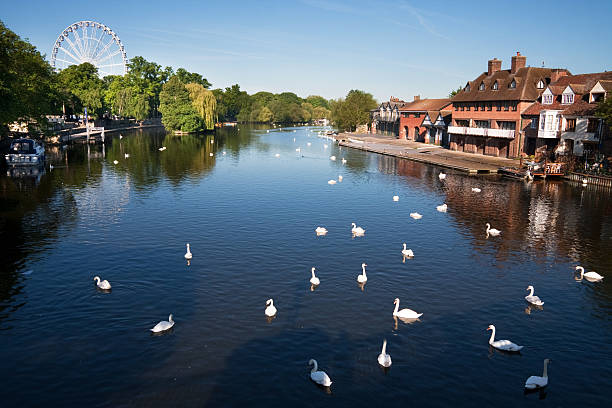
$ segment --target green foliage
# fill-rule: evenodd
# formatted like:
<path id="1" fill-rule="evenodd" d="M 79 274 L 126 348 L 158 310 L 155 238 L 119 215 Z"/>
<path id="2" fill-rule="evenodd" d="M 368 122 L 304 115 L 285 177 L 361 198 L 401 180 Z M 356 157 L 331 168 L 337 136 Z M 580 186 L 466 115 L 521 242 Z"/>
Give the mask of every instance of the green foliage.
<path id="1" fill-rule="evenodd" d="M 57 109 L 56 101 L 57 93 L 53 86 L 54 75 L 51 68 L 34 46 L 23 40 L 0 21 L 0 133 L 4 133 L 8 130 L 7 125 L 17 120 L 28 120 L 40 123 L 45 122 L 45 114 L 52 113 Z"/>
<path id="2" fill-rule="evenodd" d="M 63 70 L 58 74 L 56 83 L 63 103 L 73 114 L 83 114 L 86 107 L 90 116 L 95 116 L 100 117 L 102 113 L 104 92 L 104 83 L 98 76 L 98 71 L 96 67 L 90 63 L 83 63 L 79 65 L 73 65 Z"/>
<path id="3" fill-rule="evenodd" d="M 321 107 L 327 109 L 329 109 L 329 102 L 324 98 L 320 96 L 315 95 L 311 95 L 306 98 L 306 102 L 310 103 L 313 107 Z"/>
<path id="4" fill-rule="evenodd" d="M 360 90 L 350 90 L 345 99 L 340 99 L 331 103 L 331 115 L 332 119 L 340 129 L 345 130 L 354 131 L 358 125 L 367 123 L 369 119 L 369 111 L 376 108 L 377 104 L 372 95 Z"/>
<path id="5" fill-rule="evenodd" d="M 612 97 L 609 97 L 604 100 L 599 100 L 596 111 L 596 116 L 604 119 L 605 123 L 609 128 L 612 132 Z"/>
<path id="6" fill-rule="evenodd" d="M 164 84 L 160 96 L 160 105 L 159 109 L 162 114 L 162 122 L 166 129 L 173 131 L 178 130 L 184 132 L 195 132 L 201 130 L 204 126 L 204 122 L 194 107 L 190 99 L 188 90 L 177 76 L 172 76 L 169 81 Z"/>
<path id="7" fill-rule="evenodd" d="M 184 84 L 188 84 L 193 83 L 198 84 L 207 89 L 210 88 L 211 84 L 207 79 L 203 78 L 201 74 L 195 73 L 191 73 L 183 68 L 179 68 L 175 74 Z"/>
<path id="8" fill-rule="evenodd" d="M 217 104 L 215 96 L 212 92 L 204 88 L 204 86 L 198 83 L 189 83 L 185 85 L 189 93 L 189 97 L 192 101 L 192 105 L 203 120 L 206 130 L 213 130 L 217 120 L 216 107 Z"/>

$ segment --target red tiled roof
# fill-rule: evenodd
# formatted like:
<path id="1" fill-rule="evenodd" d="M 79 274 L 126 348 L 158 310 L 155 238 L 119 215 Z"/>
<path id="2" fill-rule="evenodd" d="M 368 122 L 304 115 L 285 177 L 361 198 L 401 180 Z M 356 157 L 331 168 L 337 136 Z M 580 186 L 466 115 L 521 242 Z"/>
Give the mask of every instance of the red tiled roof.
<path id="1" fill-rule="evenodd" d="M 526 110 L 522 112 L 522 115 L 529 116 L 539 115 L 543 110 L 557 110 L 562 111 L 560 114 L 574 116 L 589 116 L 593 115 L 597 107 L 597 103 L 589 103 L 581 99 L 580 99 L 572 104 L 563 104 L 557 101 L 552 104 L 543 105 L 539 101 L 529 106 Z"/>
<path id="2" fill-rule="evenodd" d="M 470 89 L 465 89 L 453 97 L 451 101 L 456 102 L 493 101 L 535 101 L 545 89 L 537 89 L 537 83 L 541 80 L 548 84 L 554 71 L 564 71 L 570 73 L 564 69 L 539 68 L 535 67 L 522 67 L 513 75 L 510 70 L 501 70 L 488 75 L 487 71 L 480 75 L 473 81 L 468 82 Z M 510 88 L 511 80 L 515 80 L 516 88 Z M 497 81 L 498 86 L 497 90 L 492 89 L 493 85 Z M 484 90 L 479 90 L 481 83 L 484 83 Z"/>
<path id="3" fill-rule="evenodd" d="M 425 112 L 428 111 L 438 111 L 447 106 L 452 102 L 449 98 L 444 98 L 442 99 L 423 99 L 407 103 L 403 106 L 398 109 L 401 111 Z"/>

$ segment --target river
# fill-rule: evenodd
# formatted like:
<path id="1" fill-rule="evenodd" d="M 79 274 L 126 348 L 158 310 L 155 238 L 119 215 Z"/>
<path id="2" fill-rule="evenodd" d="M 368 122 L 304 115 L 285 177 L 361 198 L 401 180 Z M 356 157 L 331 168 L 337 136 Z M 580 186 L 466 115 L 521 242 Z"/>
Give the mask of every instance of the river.
<path id="1" fill-rule="evenodd" d="M 174 136 L 153 130 L 126 132 L 103 146 L 87 145 L 48 149 L 48 167 L 38 175 L 0 176 L 0 352 L 1 370 L 0 405 L 7 407 L 36 406 L 387 406 L 535 406 L 600 407 L 610 402 L 612 370 L 612 203 L 610 191 L 553 181 L 528 183 L 488 176 L 476 177 L 450 171 L 442 182 L 437 167 L 344 148 L 318 136 L 311 128 L 261 129 L 243 127 L 220 130 L 216 136 Z M 522 387 L 528 376 L 542 374 L 542 359 L 551 358 L 547 391 L 525 395 Z M 499 352 L 488 346 L 490 323 L 497 327 L 497 337 L 525 346 L 519 355 Z M 329 389 L 319 388 L 308 379 L 312 357 L 334 382 Z M 407 323 L 392 317 L 396 296 L 401 306 L 424 314 L 418 321 Z M 576 264 L 606 276 L 602 283 L 575 280 Z M 163 336 L 151 336 L 150 327 L 174 314 L 175 327 Z M 386 372 L 376 362 L 384 338 L 393 363 Z M 524 301 L 528 284 L 545 303 L 542 308 L 531 307 Z M 111 293 L 98 292 L 92 279 L 97 275 L 112 282 Z M 269 322 L 264 315 L 266 299 L 273 298 L 279 313 Z M 311 291 L 309 270 L 314 266 L 322 283 Z M 368 281 L 362 288 L 355 280 L 366 262 Z M 351 222 L 366 229 L 365 237 L 351 237 Z M 503 232 L 498 238 L 485 235 L 486 222 Z M 414 258 L 404 259 L 401 254 L 403 242 L 414 251 Z M 183 256 L 188 242 L 194 257 L 188 265 Z M 316 237 L 314 228 L 326 226 L 328 235 Z M 442 203 L 449 205 L 446 214 L 435 210 Z M 419 221 L 409 217 L 411 211 L 424 215 Z M 328 185 L 341 174 L 343 181 Z"/>

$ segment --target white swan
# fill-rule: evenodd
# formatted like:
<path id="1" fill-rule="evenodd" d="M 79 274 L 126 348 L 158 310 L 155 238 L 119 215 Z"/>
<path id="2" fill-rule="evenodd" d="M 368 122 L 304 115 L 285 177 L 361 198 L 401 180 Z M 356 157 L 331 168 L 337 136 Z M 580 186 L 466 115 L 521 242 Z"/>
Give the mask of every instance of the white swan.
<path id="1" fill-rule="evenodd" d="M 125 153 L 124 156 L 125 159 L 129 158 L 131 156 L 129 154 Z"/>
<path id="2" fill-rule="evenodd" d="M 162 332 L 167 330 L 173 327 L 174 323 L 172 314 L 169 315 L 169 320 L 167 321 L 161 321 L 154 326 L 150 331 L 156 333 Z"/>
<path id="3" fill-rule="evenodd" d="M 395 202 L 399 201 L 399 196 L 395 195 L 393 197 L 393 201 Z"/>
<path id="4" fill-rule="evenodd" d="M 548 382 L 547 367 L 551 359 L 545 359 L 543 365 L 543 372 L 542 376 L 531 376 L 526 380 L 525 384 L 525 388 L 530 390 L 535 389 L 547 387 Z"/>
<path id="5" fill-rule="evenodd" d="M 301 147 L 300 149 L 299 147 L 294 150 L 297 152 L 301 152 Z"/>
<path id="6" fill-rule="evenodd" d="M 520 351 L 523 347 L 516 344 L 508 340 L 499 340 L 495 341 L 495 337 L 496 329 L 494 325 L 489 325 L 487 330 L 492 330 L 491 336 L 489 340 L 489 344 L 495 348 L 503 351 L 516 352 Z"/>
<path id="7" fill-rule="evenodd" d="M 280 156 L 279 152 L 278 154 L 277 152 L 275 155 L 276 158 L 279 158 Z"/>
<path id="8" fill-rule="evenodd" d="M 323 386 L 328 387 L 332 384 L 332 382 L 328 375 L 323 371 L 318 371 L 318 364 L 316 360 L 310 359 L 308 365 L 314 365 L 311 371 L 310 376 L 311 380 L 318 384 Z"/>
<path id="9" fill-rule="evenodd" d="M 493 228 L 492 229 L 489 223 L 486 223 L 486 228 L 487 226 L 486 232 L 489 236 L 489 234 L 493 236 L 499 236 L 501 233 L 501 231 Z"/>
<path id="10" fill-rule="evenodd" d="M 166 147 L 164 146 L 162 147 L 161 147 L 157 150 L 161 151 L 165 151 L 166 149 Z"/>
<path id="11" fill-rule="evenodd" d="M 407 243 L 403 243 L 403 246 L 402 255 L 408 257 L 414 257 L 414 254 L 412 250 L 411 249 L 407 249 L 406 244 Z"/>
<path id="12" fill-rule="evenodd" d="M 386 353 L 387 340 L 385 339 L 383 342 L 382 348 L 381 352 L 378 357 L 378 363 L 383 367 L 390 367 L 392 363 L 392 361 L 390 355 Z"/>
<path id="13" fill-rule="evenodd" d="M 273 303 L 273 299 L 268 299 L 266 302 L 267 307 L 266 307 L 265 311 L 265 315 L 269 317 L 272 317 L 276 315 L 277 311 L 277 310 Z"/>
<path id="14" fill-rule="evenodd" d="M 413 212 L 415 213 L 410 213 L 410 217 L 411 217 L 416 220 L 421 219 L 422 217 L 422 215 L 417 212 Z"/>
<path id="15" fill-rule="evenodd" d="M 335 161 L 336 160 L 336 156 L 332 155 L 331 157 L 330 155 L 330 160 Z"/>
<path id="16" fill-rule="evenodd" d="M 342 160 L 342 164 L 346 164 L 347 162 L 347 160 L 343 158 Z"/>
<path id="17" fill-rule="evenodd" d="M 584 268 L 581 266 L 576 266 L 576 268 L 575 269 L 580 271 L 580 279 L 587 278 L 587 280 L 596 282 L 599 281 L 603 280 L 604 277 L 596 272 L 592 271 L 584 273 Z"/>
<path id="18" fill-rule="evenodd" d="M 354 223 L 352 223 L 352 230 L 351 230 L 353 234 L 358 235 L 363 235 L 365 234 L 365 230 L 361 227 L 356 226 L 356 224 Z"/>
<path id="19" fill-rule="evenodd" d="M 395 307 L 394 311 L 392 315 L 400 318 L 411 319 L 416 319 L 423 315 L 421 314 L 423 313 L 418 313 L 411 309 L 405 308 L 398 311 L 399 307 L 400 299 L 396 297 L 394 301 Z"/>
<path id="20" fill-rule="evenodd" d="M 342 174 L 341 176 L 340 174 L 338 177 L 338 182 L 342 182 L 343 178 Z"/>
<path id="21" fill-rule="evenodd" d="M 210 154 L 209 152 L 209 156 L 212 157 L 215 155 L 211 152 Z"/>
<path id="22" fill-rule="evenodd" d="M 311 142 L 307 142 L 307 146 L 311 146 Z"/>
<path id="23" fill-rule="evenodd" d="M 316 234 L 319 235 L 324 235 L 328 232 L 326 228 L 322 227 L 317 227 L 315 230 Z"/>
<path id="24" fill-rule="evenodd" d="M 538 296 L 533 296 L 534 291 L 534 287 L 530 285 L 531 286 L 528 286 L 526 290 L 530 290 L 530 291 L 529 295 L 525 296 L 526 301 L 530 303 L 531 304 L 538 306 L 542 306 L 544 304 Z"/>
<path id="25" fill-rule="evenodd" d="M 120 141 L 122 139 L 123 137 L 123 136 L 121 133 L 119 136 Z"/>
<path id="26" fill-rule="evenodd" d="M 116 159 L 115 161 L 114 159 L 113 164 L 117 165 L 119 163 Z"/>
<path id="27" fill-rule="evenodd" d="M 437 211 L 442 212 L 447 212 L 447 208 L 448 208 L 447 204 L 443 203 L 445 204 L 439 205 L 436 207 Z"/>
<path id="28" fill-rule="evenodd" d="M 192 259 L 192 253 L 190 251 L 190 245 L 188 242 L 186 245 L 186 251 L 185 256 L 184 254 L 185 259 L 189 260 Z"/>
<path id="29" fill-rule="evenodd" d="M 319 278 L 315 276 L 315 267 L 312 267 L 311 271 L 312 275 L 311 280 L 310 278 L 310 283 L 315 286 L 320 284 L 320 282 Z"/>
<path id="30" fill-rule="evenodd" d="M 102 280 L 102 282 L 98 276 L 96 276 L 92 279 L 96 281 L 97 279 L 97 287 L 103 290 L 109 290 L 111 289 L 111 285 L 110 284 L 107 280 Z"/>
<path id="31" fill-rule="evenodd" d="M 480 188 L 474 187 L 476 188 L 471 188 L 471 191 L 476 193 L 480 193 L 482 190 Z"/>
<path id="32" fill-rule="evenodd" d="M 366 269 L 367 264 L 363 263 L 362 264 L 362 274 L 359 274 L 357 278 L 357 280 L 359 283 L 363 283 L 367 282 Z"/>
<path id="33" fill-rule="evenodd" d="M 446 174 L 442 172 L 439 173 L 439 178 L 440 180 L 444 180 L 446 178 Z"/>
<path id="34" fill-rule="evenodd" d="M 331 179 L 331 180 L 328 181 L 328 184 L 332 185 L 336 184 L 336 180 Z"/>
<path id="35" fill-rule="evenodd" d="M 328 147 L 327 143 L 326 145 L 325 143 L 323 147 L 325 148 L 323 149 L 325 149 L 329 148 Z"/>

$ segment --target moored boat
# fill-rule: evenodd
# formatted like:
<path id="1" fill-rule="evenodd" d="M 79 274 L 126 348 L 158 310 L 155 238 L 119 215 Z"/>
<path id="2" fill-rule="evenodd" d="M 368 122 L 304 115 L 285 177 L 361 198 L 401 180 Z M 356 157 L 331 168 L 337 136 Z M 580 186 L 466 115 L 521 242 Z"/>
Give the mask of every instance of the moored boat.
<path id="1" fill-rule="evenodd" d="M 12 141 L 9 149 L 9 153 L 5 155 L 6 162 L 10 166 L 35 166 L 44 163 L 45 152 L 44 147 L 39 143 L 31 139 L 20 138 L 22 139 L 16 139 Z"/>

